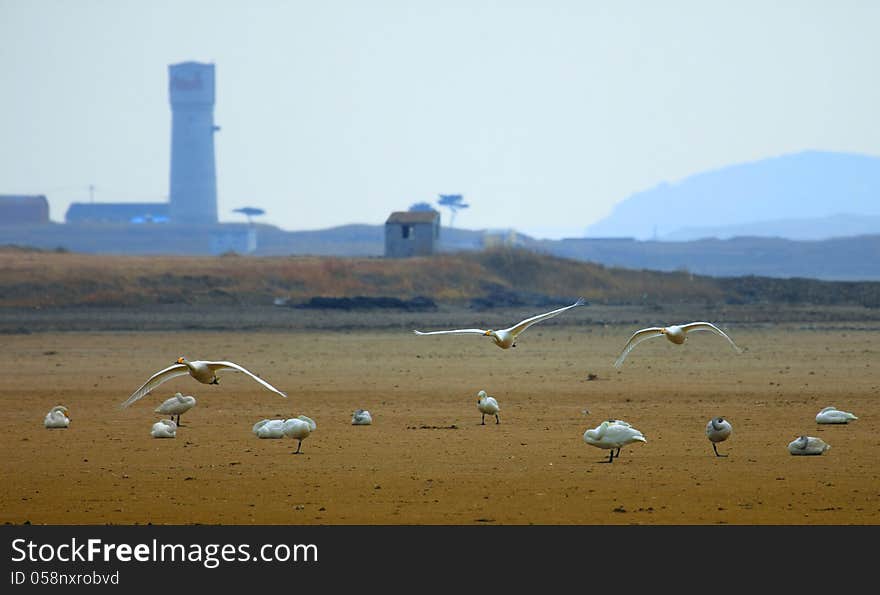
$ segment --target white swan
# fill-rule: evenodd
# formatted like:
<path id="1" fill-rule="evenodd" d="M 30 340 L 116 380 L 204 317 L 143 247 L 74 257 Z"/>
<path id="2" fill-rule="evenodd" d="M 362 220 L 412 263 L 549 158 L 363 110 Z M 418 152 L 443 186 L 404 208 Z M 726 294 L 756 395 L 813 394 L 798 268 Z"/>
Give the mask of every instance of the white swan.
<path id="1" fill-rule="evenodd" d="M 288 419 L 283 422 L 283 435 L 299 440 L 297 450 L 292 454 L 300 454 L 301 450 L 302 440 L 309 436 L 311 432 L 316 431 L 316 423 L 311 418 L 301 415 L 296 418 Z"/>
<path id="2" fill-rule="evenodd" d="M 823 408 L 815 417 L 817 424 L 845 424 L 852 420 L 857 420 L 858 417 L 849 412 L 838 410 L 832 406 Z"/>
<path id="3" fill-rule="evenodd" d="M 708 422 L 706 428 L 706 436 L 711 441 L 714 452 L 719 457 L 726 457 L 726 454 L 720 454 L 717 450 L 716 444 L 725 440 L 732 434 L 732 427 L 730 423 L 722 417 L 715 417 Z"/>
<path id="4" fill-rule="evenodd" d="M 614 424 L 623 426 L 628 427 L 633 427 L 630 423 L 623 420 L 617 419 L 609 419 L 604 421 L 606 421 L 610 424 L 614 425 Z M 614 454 L 614 458 L 619 458 L 620 452 L 619 446 Z M 583 414 L 589 414 L 589 410 L 584 409 Z"/>
<path id="5" fill-rule="evenodd" d="M 370 412 L 362 409 L 358 409 L 353 412 L 351 423 L 353 425 L 372 425 L 372 418 Z"/>
<path id="6" fill-rule="evenodd" d="M 793 455 L 820 455 L 832 447 L 824 442 L 820 437 L 800 436 L 788 445 L 789 452 Z"/>
<path id="7" fill-rule="evenodd" d="M 153 424 L 151 432 L 151 436 L 154 438 L 175 438 L 176 436 L 177 425 L 172 419 L 163 419 Z"/>
<path id="8" fill-rule="evenodd" d="M 249 376 L 268 389 L 283 397 L 288 397 L 285 393 L 280 391 L 262 379 L 237 364 L 227 361 L 190 361 L 180 356 L 175 364 L 158 372 L 152 376 L 125 401 L 119 407 L 124 408 L 148 394 L 159 385 L 173 378 L 188 374 L 198 381 L 204 384 L 220 384 L 216 374 L 221 371 L 230 370 L 244 373 Z"/>
<path id="9" fill-rule="evenodd" d="M 264 439 L 279 439 L 284 437 L 283 425 L 285 420 L 277 419 L 263 419 L 255 424 L 252 429 L 253 433 L 259 438 Z"/>
<path id="10" fill-rule="evenodd" d="M 478 409 L 481 413 L 481 425 L 485 425 L 485 414 L 495 415 L 497 425 L 501 422 L 498 415 L 500 408 L 498 402 L 494 397 L 488 396 L 485 390 L 480 390 L 477 395 L 478 396 L 477 405 Z"/>
<path id="11" fill-rule="evenodd" d="M 52 408 L 46 415 L 44 419 L 44 426 L 47 428 L 68 428 L 70 421 L 68 414 L 68 409 L 64 406 L 60 405 Z"/>
<path id="12" fill-rule="evenodd" d="M 596 447 L 610 450 L 610 454 L 608 462 L 612 463 L 615 456 L 614 449 L 618 449 L 618 456 L 621 447 L 635 442 L 648 442 L 643 434 L 638 430 L 629 425 L 625 425 L 618 423 L 612 423 L 606 420 L 602 422 L 599 426 L 593 429 L 589 429 L 584 432 L 583 438 L 586 443 Z"/>
<path id="13" fill-rule="evenodd" d="M 177 415 L 176 425 L 181 427 L 180 419 L 180 415 L 189 410 L 196 405 L 196 399 L 192 396 L 185 396 L 178 392 L 176 394 L 165 401 L 153 411 L 162 414 L 167 414 L 172 416 Z"/>
<path id="14" fill-rule="evenodd" d="M 470 329 L 462 329 L 424 332 L 416 330 L 414 332 L 418 336 L 448 334 L 470 334 L 490 336 L 496 345 L 503 349 L 514 348 L 517 337 L 530 326 L 536 323 L 558 315 L 563 312 L 572 308 L 586 304 L 584 298 L 579 298 L 574 304 L 526 319 L 509 328 L 498 330 Z"/>
<path id="15" fill-rule="evenodd" d="M 687 333 L 694 331 L 711 331 L 725 338 L 731 345 L 737 353 L 741 353 L 742 349 L 734 343 L 730 337 L 714 325 L 708 322 L 694 322 L 688 324 L 646 328 L 636 331 L 629 339 L 614 364 L 615 368 L 620 368 L 625 358 L 634 347 L 645 340 L 657 337 L 664 336 L 671 342 L 678 345 L 683 344 L 687 338 Z"/>

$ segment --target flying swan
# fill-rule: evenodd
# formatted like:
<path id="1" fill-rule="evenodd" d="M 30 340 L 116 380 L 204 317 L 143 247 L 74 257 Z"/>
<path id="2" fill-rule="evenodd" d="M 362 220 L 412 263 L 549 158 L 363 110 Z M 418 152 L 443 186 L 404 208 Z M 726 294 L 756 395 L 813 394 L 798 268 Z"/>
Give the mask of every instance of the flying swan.
<path id="1" fill-rule="evenodd" d="M 188 374 L 198 381 L 204 384 L 220 384 L 216 374 L 221 371 L 230 370 L 244 373 L 249 376 L 268 389 L 283 397 L 288 397 L 285 393 L 280 391 L 262 379 L 235 363 L 226 361 L 190 361 L 183 357 L 179 357 L 176 363 L 158 372 L 151 377 L 126 400 L 119 408 L 125 408 L 148 394 L 159 385 L 173 378 Z"/>
<path id="2" fill-rule="evenodd" d="M 68 410 L 63 404 L 52 408 L 47 414 L 44 419 L 44 426 L 47 428 L 68 428 L 71 419 L 68 416 Z"/>
<path id="3" fill-rule="evenodd" d="M 620 355 L 614 363 L 615 368 L 620 368 L 628 354 L 640 343 L 648 339 L 664 336 L 672 343 L 680 345 L 686 341 L 688 332 L 695 331 L 711 331 L 726 339 L 737 353 L 741 353 L 742 349 L 736 345 L 730 337 L 714 325 L 708 322 L 695 322 L 686 324 L 663 327 L 652 327 L 639 330 L 632 335 L 625 345 Z"/>
<path id="4" fill-rule="evenodd" d="M 583 305 L 587 302 L 582 298 L 579 298 L 574 304 L 526 319 L 511 327 L 499 330 L 469 329 L 463 329 L 423 332 L 418 330 L 414 330 L 415 334 L 421 336 L 429 335 L 452 334 L 469 334 L 490 336 L 498 347 L 505 349 L 516 346 L 515 343 L 518 336 L 529 327 L 536 323 L 558 315 L 565 311 L 575 307 Z"/>

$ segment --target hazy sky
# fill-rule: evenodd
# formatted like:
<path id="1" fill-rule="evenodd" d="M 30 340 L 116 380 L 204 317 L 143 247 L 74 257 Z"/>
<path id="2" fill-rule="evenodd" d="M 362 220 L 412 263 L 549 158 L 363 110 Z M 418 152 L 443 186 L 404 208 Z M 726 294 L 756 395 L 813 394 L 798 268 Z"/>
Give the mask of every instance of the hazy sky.
<path id="1" fill-rule="evenodd" d="M 215 63 L 217 80 L 216 123 L 223 129 L 215 136 L 220 220 L 243 221 L 232 209 L 252 205 L 268 211 L 260 220 L 289 230 L 325 228 L 348 223 L 382 223 L 390 212 L 459 192 L 472 207 L 459 213 L 455 225 L 473 229 L 511 227 L 538 237 L 578 236 L 628 194 L 709 169 L 809 149 L 880 155 L 880 33 L 880 1 L 775 1 L 406 0 L 215 1 L 159 0 L 0 0 L 0 193 L 47 194 L 53 220 L 62 222 L 70 201 L 89 201 L 89 184 L 94 184 L 96 202 L 167 201 L 171 134 L 167 65 L 191 60 Z"/>

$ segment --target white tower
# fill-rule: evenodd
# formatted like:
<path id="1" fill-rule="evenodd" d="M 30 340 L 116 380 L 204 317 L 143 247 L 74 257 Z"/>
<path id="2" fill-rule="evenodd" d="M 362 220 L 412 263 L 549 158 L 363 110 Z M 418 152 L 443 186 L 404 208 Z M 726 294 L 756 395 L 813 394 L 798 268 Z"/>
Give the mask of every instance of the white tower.
<path id="1" fill-rule="evenodd" d="M 213 112 L 215 98 L 214 65 L 195 62 L 184 62 L 177 64 L 169 65 L 169 95 L 172 112 L 172 129 L 170 187 L 170 219 L 172 223 L 191 224 L 216 224 L 218 220 L 217 209 L 216 176 L 213 134 L 220 129 L 214 125 Z"/>

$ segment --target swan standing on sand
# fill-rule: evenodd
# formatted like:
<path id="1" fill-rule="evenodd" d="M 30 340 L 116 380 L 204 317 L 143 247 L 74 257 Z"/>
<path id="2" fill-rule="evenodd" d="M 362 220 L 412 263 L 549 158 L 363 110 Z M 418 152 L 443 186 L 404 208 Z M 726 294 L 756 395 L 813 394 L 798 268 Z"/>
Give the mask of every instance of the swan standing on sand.
<path id="1" fill-rule="evenodd" d="M 713 449 L 717 457 L 726 457 L 726 454 L 720 454 L 717 450 L 716 443 L 724 441 L 731 435 L 732 427 L 730 423 L 722 417 L 717 417 L 712 419 L 707 423 L 706 430 L 706 436 L 711 441 Z"/>
<path id="2" fill-rule="evenodd" d="M 171 415 L 172 421 L 177 414 L 176 426 L 181 426 L 180 419 L 180 415 L 189 410 L 196 405 L 196 399 L 192 396 L 185 396 L 179 392 L 165 401 L 153 411 L 157 413 Z"/>
<path id="3" fill-rule="evenodd" d="M 627 427 L 633 427 L 630 423 L 623 420 L 617 419 L 609 419 L 605 420 L 610 424 L 616 424 L 621 425 Z M 590 413 L 589 409 L 585 408 L 582 410 L 582 414 L 589 415 Z M 617 448 L 614 456 L 619 458 L 620 452 L 620 448 Z"/>
<path id="4" fill-rule="evenodd" d="M 834 406 L 830 406 L 822 409 L 816 416 L 816 422 L 819 424 L 845 424 L 852 420 L 857 420 L 858 417 L 849 412 L 838 410 Z"/>
<path id="5" fill-rule="evenodd" d="M 832 447 L 825 442 L 819 437 L 801 436 L 788 444 L 788 449 L 791 455 L 820 455 Z"/>
<path id="6" fill-rule="evenodd" d="M 481 413 L 481 425 L 485 425 L 485 415 L 487 414 L 494 415 L 496 419 L 496 424 L 500 424 L 498 413 L 500 409 L 498 402 L 494 397 L 488 396 L 485 390 L 480 390 L 478 393 L 477 407 Z"/>
<path id="7" fill-rule="evenodd" d="M 369 411 L 361 409 L 358 409 L 353 412 L 351 423 L 353 425 L 371 425 L 372 421 L 371 415 Z"/>
<path id="8" fill-rule="evenodd" d="M 625 358 L 634 347 L 645 340 L 657 337 L 664 336 L 672 343 L 680 345 L 686 341 L 688 332 L 697 331 L 711 331 L 725 338 L 738 354 L 743 350 L 726 334 L 714 325 L 708 322 L 694 322 L 688 324 L 663 327 L 652 327 L 639 330 L 632 335 L 625 345 L 620 355 L 614 363 L 615 368 L 620 368 Z"/>
<path id="9" fill-rule="evenodd" d="M 621 425 L 627 427 L 632 427 L 632 425 L 624 420 L 616 419 L 610 419 L 606 420 L 609 424 L 615 425 L 613 424 Z M 620 447 L 618 447 L 614 456 L 615 458 L 619 458 L 620 454 Z"/>
<path id="10" fill-rule="evenodd" d="M 175 438 L 176 436 L 177 425 L 172 419 L 163 419 L 153 424 L 151 432 L 151 436 L 154 438 Z"/>
<path id="11" fill-rule="evenodd" d="M 253 433 L 259 438 L 264 439 L 279 439 L 284 437 L 284 431 L 283 425 L 285 420 L 277 419 L 263 419 L 255 424 L 252 429 Z"/>
<path id="12" fill-rule="evenodd" d="M 586 304 L 584 298 L 579 298 L 574 304 L 526 319 L 511 327 L 500 330 L 466 329 L 462 329 L 424 332 L 416 330 L 414 332 L 418 336 L 448 334 L 470 334 L 490 336 L 498 347 L 505 349 L 516 346 L 515 342 L 519 334 L 520 334 L 532 325 L 543 320 L 556 316 L 561 313 L 572 308 Z"/>
<path id="13" fill-rule="evenodd" d="M 47 428 L 68 428 L 71 419 L 68 416 L 68 409 L 64 406 L 60 405 L 52 408 L 47 414 L 44 419 L 44 426 Z"/>
<path id="14" fill-rule="evenodd" d="M 316 431 L 316 424 L 311 418 L 301 415 L 296 418 L 288 419 L 283 422 L 283 435 L 299 440 L 297 450 L 292 454 L 301 454 L 301 450 L 302 440 L 309 436 L 311 432 Z"/>
<path id="15" fill-rule="evenodd" d="M 612 463 L 615 456 L 614 449 L 617 449 L 619 455 L 620 447 L 636 442 L 648 442 L 641 432 L 629 425 L 625 425 L 618 423 L 612 423 L 606 420 L 601 423 L 597 428 L 589 429 L 584 432 L 583 438 L 586 443 L 596 447 L 610 450 L 608 463 Z"/>
<path id="16" fill-rule="evenodd" d="M 230 370 L 244 373 L 249 376 L 268 389 L 283 397 L 288 397 L 285 393 L 280 391 L 259 377 L 237 364 L 227 361 L 190 361 L 180 356 L 175 364 L 158 372 L 152 376 L 123 403 L 119 407 L 124 408 L 148 394 L 159 385 L 173 378 L 188 374 L 198 381 L 204 384 L 220 384 L 216 374 L 221 371 Z"/>

